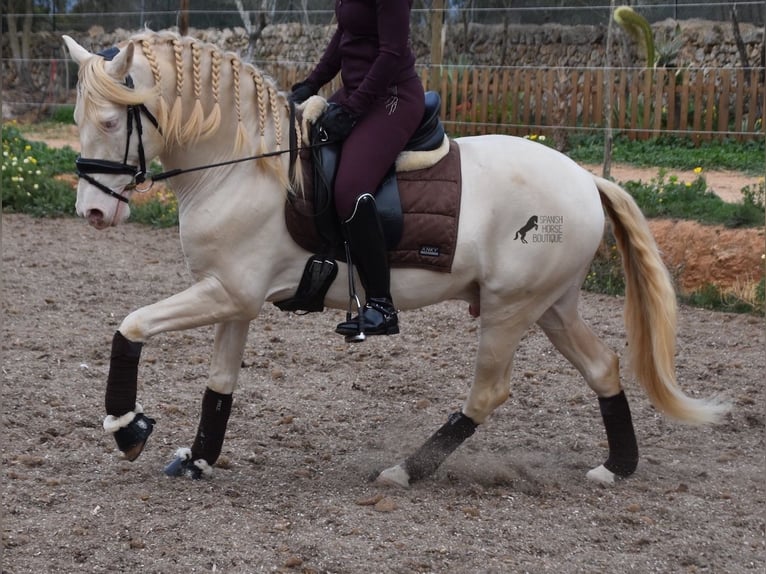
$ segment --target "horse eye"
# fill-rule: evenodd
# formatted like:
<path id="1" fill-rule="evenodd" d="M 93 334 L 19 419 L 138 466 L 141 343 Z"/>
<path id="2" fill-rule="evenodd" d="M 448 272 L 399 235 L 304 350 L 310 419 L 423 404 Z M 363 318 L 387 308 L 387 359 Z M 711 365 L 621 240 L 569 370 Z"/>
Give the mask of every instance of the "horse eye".
<path id="1" fill-rule="evenodd" d="M 103 128 L 106 130 L 112 131 L 112 130 L 116 129 L 118 125 L 118 121 L 115 119 L 111 119 L 109 120 L 104 120 L 102 123 Z"/>

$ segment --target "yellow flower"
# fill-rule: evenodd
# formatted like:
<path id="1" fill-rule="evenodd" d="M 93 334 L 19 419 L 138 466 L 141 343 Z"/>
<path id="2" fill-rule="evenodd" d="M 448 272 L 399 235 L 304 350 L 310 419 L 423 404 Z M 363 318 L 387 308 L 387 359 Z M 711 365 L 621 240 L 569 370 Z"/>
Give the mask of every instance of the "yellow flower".
<path id="1" fill-rule="evenodd" d="M 703 169 L 704 168 L 697 166 L 699 167 L 695 167 L 693 171 L 694 171 L 694 173 L 698 175 L 702 173 Z"/>
<path id="2" fill-rule="evenodd" d="M 686 182 L 685 185 L 687 188 L 691 187 L 691 183 L 690 182 Z"/>

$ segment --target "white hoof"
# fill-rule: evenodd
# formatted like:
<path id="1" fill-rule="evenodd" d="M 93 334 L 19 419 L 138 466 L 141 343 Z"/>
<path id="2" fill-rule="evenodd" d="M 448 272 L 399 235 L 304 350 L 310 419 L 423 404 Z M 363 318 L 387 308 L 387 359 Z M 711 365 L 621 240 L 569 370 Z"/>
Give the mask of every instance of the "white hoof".
<path id="1" fill-rule="evenodd" d="M 409 476 L 405 469 L 400 465 L 396 465 L 396 466 L 383 470 L 378 476 L 375 481 L 376 484 L 388 486 L 395 486 L 403 488 L 409 488 Z"/>
<path id="2" fill-rule="evenodd" d="M 601 465 L 589 471 L 586 475 L 587 478 L 591 480 L 602 484 L 609 485 L 613 485 L 616 479 L 616 475 L 612 472 L 603 466 L 605 465 Z"/>

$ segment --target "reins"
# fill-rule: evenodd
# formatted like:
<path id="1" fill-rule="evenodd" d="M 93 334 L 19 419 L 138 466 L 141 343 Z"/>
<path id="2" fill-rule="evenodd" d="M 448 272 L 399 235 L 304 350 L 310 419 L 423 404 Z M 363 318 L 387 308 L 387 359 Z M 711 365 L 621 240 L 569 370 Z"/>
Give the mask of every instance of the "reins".
<path id="1" fill-rule="evenodd" d="M 293 102 L 288 99 L 289 105 L 290 126 L 289 135 L 289 148 L 282 150 L 278 150 L 236 159 L 186 168 L 178 168 L 162 172 L 156 175 L 147 174 L 152 181 L 161 181 L 182 174 L 220 167 L 282 155 L 286 153 L 290 153 L 289 170 L 289 179 L 291 183 L 294 181 L 295 173 L 295 166 L 297 161 L 298 155 L 301 151 L 312 149 L 333 143 L 327 140 L 305 146 L 298 146 L 296 131 L 294 128 L 295 116 L 295 106 Z"/>

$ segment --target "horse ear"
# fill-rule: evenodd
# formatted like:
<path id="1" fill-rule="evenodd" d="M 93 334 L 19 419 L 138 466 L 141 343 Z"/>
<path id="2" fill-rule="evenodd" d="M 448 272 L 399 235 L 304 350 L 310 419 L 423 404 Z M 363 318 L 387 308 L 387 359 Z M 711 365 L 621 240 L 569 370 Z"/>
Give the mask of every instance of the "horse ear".
<path id="1" fill-rule="evenodd" d="M 77 43 L 74 39 L 67 35 L 63 35 L 62 37 L 66 45 L 72 60 L 79 65 L 88 58 L 94 55 Z"/>
<path id="2" fill-rule="evenodd" d="M 127 44 L 127 46 L 116 54 L 112 60 L 107 62 L 105 68 L 110 75 L 120 80 L 120 81 L 127 76 L 130 68 L 131 67 L 134 54 L 134 45 L 132 42 Z"/>

